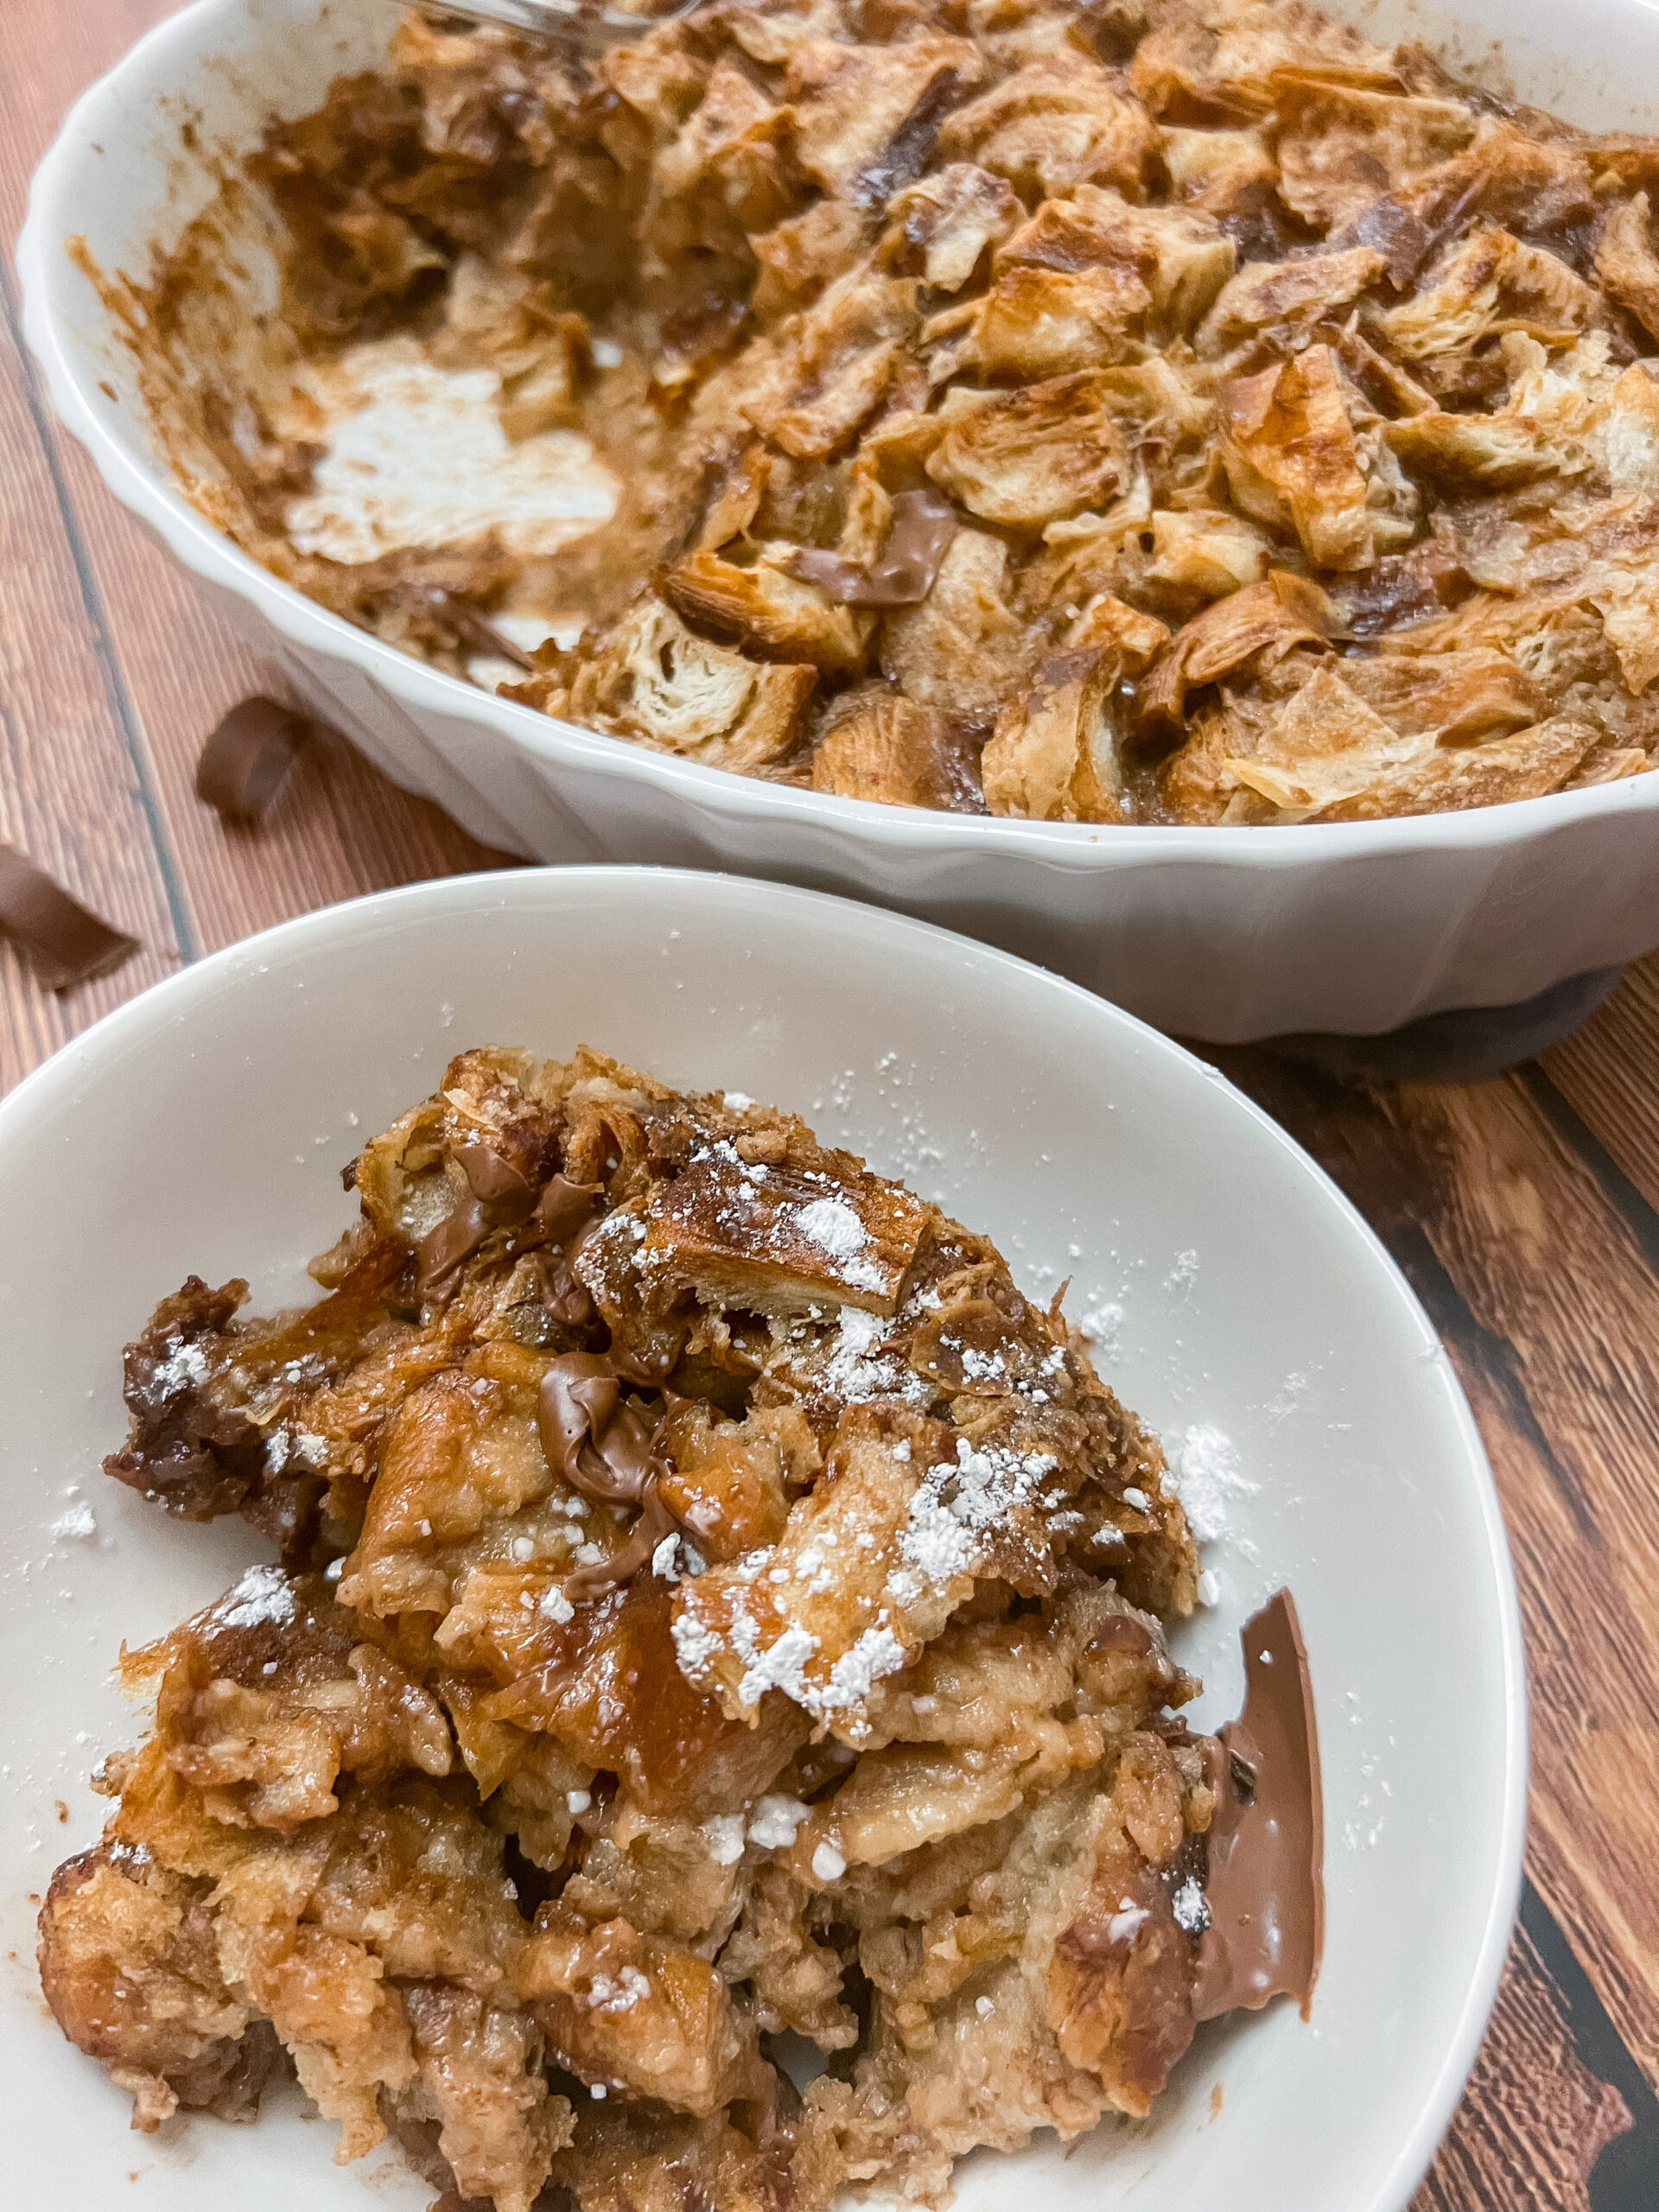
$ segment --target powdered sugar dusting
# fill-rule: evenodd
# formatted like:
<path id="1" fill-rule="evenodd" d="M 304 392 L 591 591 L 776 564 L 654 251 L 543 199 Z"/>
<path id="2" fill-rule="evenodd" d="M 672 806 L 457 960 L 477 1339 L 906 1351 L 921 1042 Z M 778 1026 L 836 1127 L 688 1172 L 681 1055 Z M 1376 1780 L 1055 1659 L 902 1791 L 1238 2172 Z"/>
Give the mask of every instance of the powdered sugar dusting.
<path id="1" fill-rule="evenodd" d="M 823 1198 L 810 1202 L 797 1211 L 794 1219 L 799 1231 L 837 1260 L 852 1258 L 870 1242 L 868 1231 L 853 1210 L 843 1199 Z"/>
<path id="2" fill-rule="evenodd" d="M 874 1617 L 849 1646 L 829 1657 L 817 1632 L 785 1611 L 791 1588 L 810 1599 L 831 1587 L 831 1566 L 815 1544 L 804 1547 L 791 1564 L 772 1549 L 760 1549 L 736 1563 L 732 1572 L 737 1586 L 724 1635 L 687 1609 L 674 1624 L 673 1633 L 681 1669 L 695 1682 L 708 1683 L 719 1656 L 728 1648 L 742 1666 L 736 1697 L 749 1707 L 779 1689 L 817 1719 L 857 1716 L 876 1683 L 901 1669 L 918 1636 L 912 1617 L 918 1606 L 946 1607 L 987 1567 L 987 1538 L 1007 1529 L 1011 1516 L 1034 1505 L 1052 1513 L 1058 1500 L 1046 1487 L 1059 1465 L 1052 1455 L 999 1442 L 978 1446 L 959 1435 L 954 1458 L 923 1466 L 891 1542 L 890 1563 L 879 1593 L 867 1599 Z M 741 1590 L 759 1585 L 766 1592 L 770 1637 Z M 855 1537 L 860 1548 L 872 1548 L 876 1538 L 863 1529 Z"/>
<path id="3" fill-rule="evenodd" d="M 240 1630 L 263 1624 L 286 1625 L 294 1619 L 296 1609 L 292 1588 L 280 1567 L 262 1565 L 249 1567 L 214 1609 L 218 1626 Z"/>
<path id="4" fill-rule="evenodd" d="M 1230 1503 L 1257 1494 L 1260 1485 L 1242 1475 L 1236 1450 L 1229 1435 L 1213 1424 L 1203 1423 L 1189 1427 L 1172 1459 L 1169 1483 L 1182 1505 L 1196 1542 L 1212 1542 L 1227 1533 Z"/>
<path id="5" fill-rule="evenodd" d="M 149 1405 L 158 1405 L 176 1394 L 207 1382 L 210 1371 L 207 1357 L 198 1344 L 181 1337 L 169 1347 L 166 1358 L 157 1363 L 136 1395 Z"/>
<path id="6" fill-rule="evenodd" d="M 694 1684 L 706 1681 L 712 1663 L 722 1648 L 721 1637 L 692 1614 L 683 1613 L 671 1624 L 671 1633 L 681 1672 Z"/>
<path id="7" fill-rule="evenodd" d="M 931 1382 L 896 1356 L 884 1355 L 877 1349 L 888 1323 L 860 1307 L 840 1307 L 836 1334 L 831 1340 L 823 1379 L 829 1388 L 848 1402 L 866 1402 L 881 1396 L 898 1396 L 920 1407 L 928 1404 L 935 1393 Z"/>
<path id="8" fill-rule="evenodd" d="M 1197 1878 L 1190 1876 L 1175 1892 L 1172 1900 L 1172 1910 L 1178 1924 L 1190 1936 L 1196 1936 L 1204 1933 L 1210 1926 L 1210 1914 L 1205 1893 Z"/>
<path id="9" fill-rule="evenodd" d="M 51 1526 L 50 1533 L 54 1540 L 87 1541 L 96 1536 L 96 1521 L 91 1507 L 83 1501 L 72 1504 Z"/>

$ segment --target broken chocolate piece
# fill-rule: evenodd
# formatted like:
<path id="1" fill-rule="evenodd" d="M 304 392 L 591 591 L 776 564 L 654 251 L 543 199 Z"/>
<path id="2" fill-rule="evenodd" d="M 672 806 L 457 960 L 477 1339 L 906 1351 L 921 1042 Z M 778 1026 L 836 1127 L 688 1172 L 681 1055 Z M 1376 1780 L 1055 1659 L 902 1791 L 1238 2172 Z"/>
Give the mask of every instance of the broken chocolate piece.
<path id="1" fill-rule="evenodd" d="M 943 494 L 928 489 L 899 493 L 893 498 L 892 525 L 882 555 L 868 568 L 836 553 L 807 548 L 792 554 L 787 564 L 792 573 L 836 603 L 862 607 L 897 607 L 919 604 L 931 591 L 958 526 L 955 508 Z"/>
<path id="2" fill-rule="evenodd" d="M 257 696 L 243 701 L 223 717 L 206 742 L 197 762 L 195 794 L 228 822 L 250 824 L 260 819 L 280 791 L 310 726 L 304 716 L 270 698 Z"/>
<path id="3" fill-rule="evenodd" d="M 83 906 L 28 859 L 9 846 L 0 844 L 0 935 L 9 938 L 29 954 L 40 980 L 48 988 L 64 989 L 114 970 L 138 949 L 138 941 L 110 927 Z"/>
<path id="4" fill-rule="evenodd" d="M 1306 1653 L 1291 1593 L 1281 1590 L 1241 1630 L 1249 1686 L 1243 1715 L 1219 1732 L 1226 1758 L 1211 1756 L 1207 1777 L 1218 1802 L 1209 1833 L 1205 1897 L 1211 1921 L 1198 1946 L 1194 2017 L 1204 2020 L 1236 2008 L 1259 2009 L 1275 1993 L 1294 1996 L 1307 2018 L 1321 1958 L 1324 1929 L 1323 1811 L 1316 1720 Z"/>

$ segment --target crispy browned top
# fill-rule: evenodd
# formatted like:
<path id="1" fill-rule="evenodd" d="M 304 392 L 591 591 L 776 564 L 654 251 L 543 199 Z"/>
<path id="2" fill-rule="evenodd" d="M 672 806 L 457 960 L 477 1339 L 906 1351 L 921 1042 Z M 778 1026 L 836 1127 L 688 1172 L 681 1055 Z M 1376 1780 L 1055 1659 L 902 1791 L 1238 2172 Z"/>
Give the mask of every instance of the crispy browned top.
<path id="1" fill-rule="evenodd" d="M 620 515 L 532 576 L 491 540 L 346 567 L 294 554 L 282 519 L 315 453 L 273 423 L 288 378 L 192 417 L 219 457 L 213 512 L 307 590 L 459 669 L 480 649 L 480 607 L 507 600 L 588 631 L 572 652 L 545 646 L 515 696 L 648 746 L 847 796 L 1058 821 L 1325 822 L 1491 804 L 1644 772 L 1652 750 L 1659 484 L 1659 264 L 1649 206 L 1659 141 L 1590 136 L 1459 87 L 1420 46 L 1379 48 L 1294 0 L 800 0 L 721 1 L 583 67 L 509 35 L 411 14 L 385 76 L 341 82 L 322 113 L 276 130 L 255 169 L 291 235 L 284 302 L 300 357 L 405 329 L 440 363 L 494 370 L 508 435 L 582 427 L 624 483 Z M 157 286 L 146 342 L 167 422 L 178 420 L 188 315 L 213 270 L 200 228 Z"/>

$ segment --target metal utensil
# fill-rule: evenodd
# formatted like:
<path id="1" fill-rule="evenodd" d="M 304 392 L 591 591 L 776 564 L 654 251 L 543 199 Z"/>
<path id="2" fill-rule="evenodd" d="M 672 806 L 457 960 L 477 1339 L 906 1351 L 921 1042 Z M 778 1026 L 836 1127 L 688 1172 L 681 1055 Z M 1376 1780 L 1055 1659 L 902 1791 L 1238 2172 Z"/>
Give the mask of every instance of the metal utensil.
<path id="1" fill-rule="evenodd" d="M 440 0 L 433 12 L 501 26 L 545 40 L 548 43 L 597 53 L 643 35 L 657 25 L 690 13 L 701 0 L 679 0 L 677 4 L 658 8 L 643 7 L 637 11 L 600 4 L 594 0 Z"/>

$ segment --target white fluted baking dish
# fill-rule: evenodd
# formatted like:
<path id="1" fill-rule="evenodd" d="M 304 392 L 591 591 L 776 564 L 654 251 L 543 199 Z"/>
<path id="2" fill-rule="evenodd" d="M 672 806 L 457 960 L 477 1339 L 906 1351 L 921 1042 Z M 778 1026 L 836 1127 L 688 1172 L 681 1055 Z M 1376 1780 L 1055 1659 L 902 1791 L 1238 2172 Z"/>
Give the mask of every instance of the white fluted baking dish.
<path id="1" fill-rule="evenodd" d="M 313 109 L 336 73 L 377 66 L 392 17 L 384 0 L 200 0 L 157 28 L 77 105 L 39 170 L 21 246 L 27 334 L 57 410 L 116 493 L 184 564 L 213 587 L 260 649 L 281 661 L 301 695 L 400 784 L 435 798 L 481 838 L 543 861 L 621 859 L 712 867 L 841 891 L 938 920 L 1049 964 L 1166 1028 L 1223 1042 L 1309 1029 L 1371 1034 L 1446 1007 L 1503 1006 L 1659 944 L 1659 774 L 1467 813 L 1273 830 L 1047 825 L 896 809 L 756 782 L 633 747 L 498 699 L 394 650 L 279 583 L 189 506 L 156 452 L 118 325 L 65 247 L 81 235 L 99 268 L 138 278 L 217 188 L 225 158 L 256 143 L 266 118 Z M 1471 0 L 1454 11 L 1395 0 L 1326 0 L 1372 38 L 1421 36 L 1503 88 L 1597 129 L 1659 126 L 1659 13 L 1642 0 Z"/>

